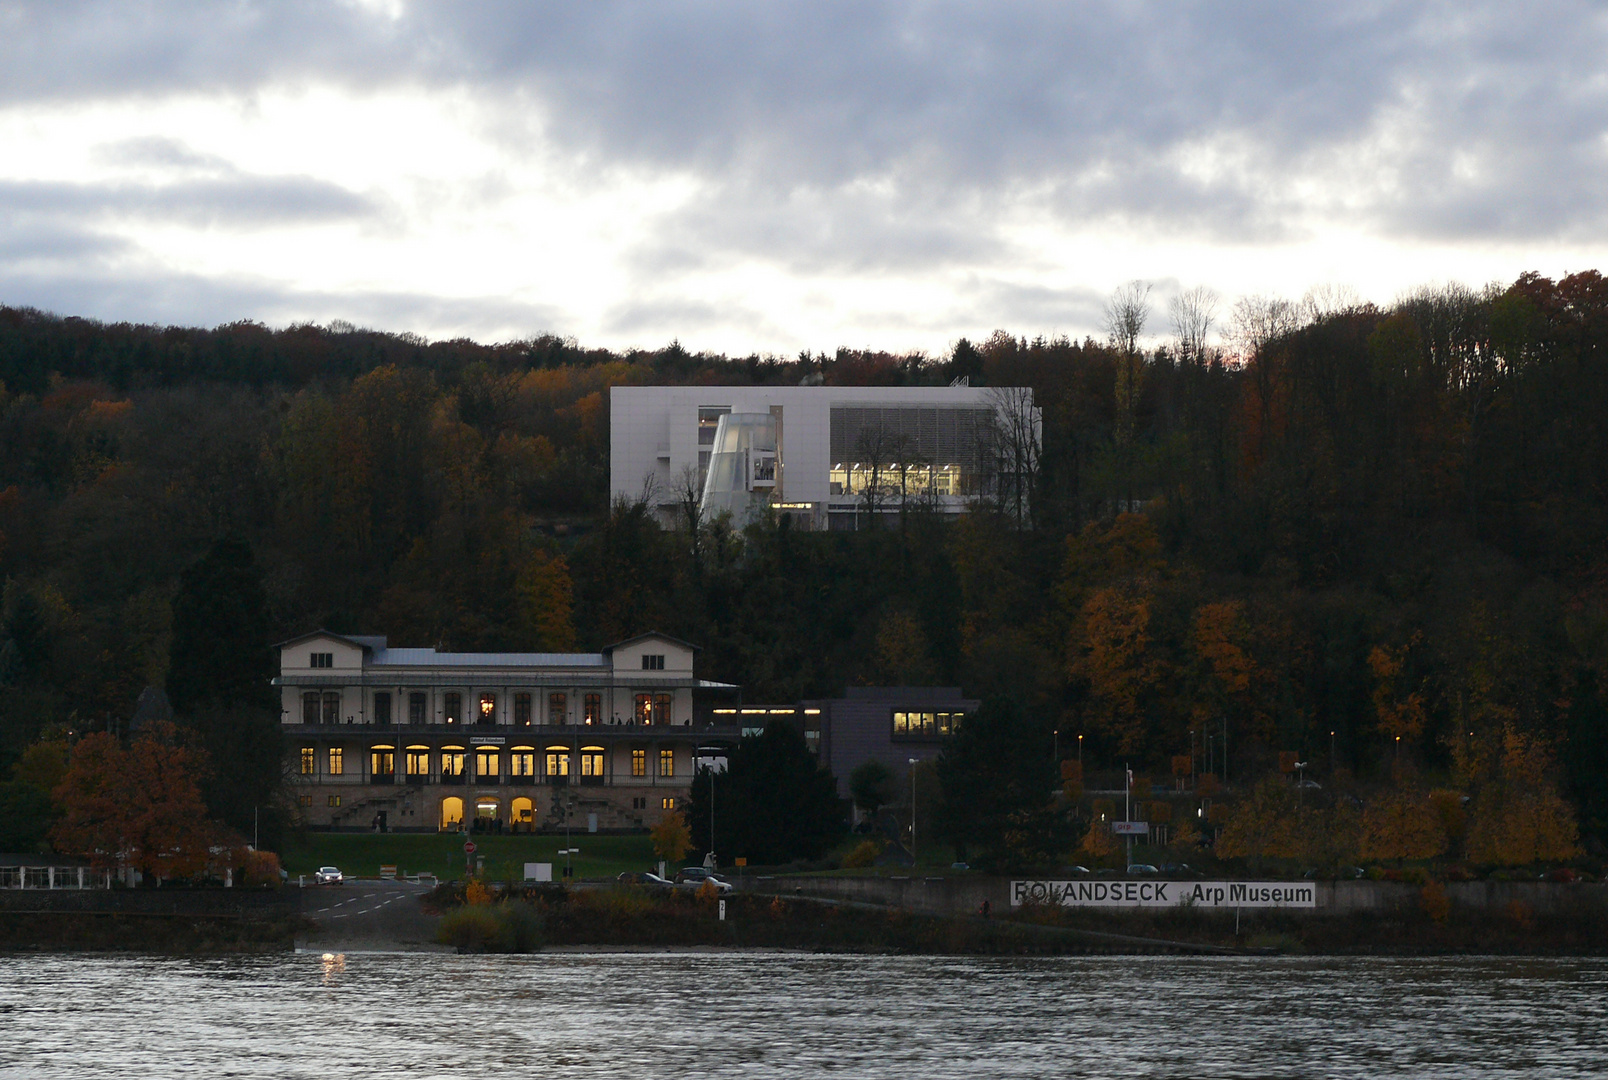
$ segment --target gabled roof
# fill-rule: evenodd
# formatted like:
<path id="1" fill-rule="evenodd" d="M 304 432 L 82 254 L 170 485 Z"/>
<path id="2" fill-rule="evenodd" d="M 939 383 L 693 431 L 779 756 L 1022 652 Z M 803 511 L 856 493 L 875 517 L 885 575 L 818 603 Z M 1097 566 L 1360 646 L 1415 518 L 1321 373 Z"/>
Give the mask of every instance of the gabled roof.
<path id="1" fill-rule="evenodd" d="M 373 652 L 376 648 L 384 649 L 386 639 L 367 636 L 349 636 L 318 629 L 288 640 L 277 643 L 272 648 L 283 648 L 293 646 L 317 638 L 329 638 L 363 650 L 367 653 Z"/>
<path id="2" fill-rule="evenodd" d="M 693 651 L 701 651 L 701 647 L 657 631 L 650 631 L 631 638 L 605 646 L 600 652 L 606 656 L 616 649 L 626 647 L 645 640 L 651 639 L 663 641 L 677 645 Z"/>

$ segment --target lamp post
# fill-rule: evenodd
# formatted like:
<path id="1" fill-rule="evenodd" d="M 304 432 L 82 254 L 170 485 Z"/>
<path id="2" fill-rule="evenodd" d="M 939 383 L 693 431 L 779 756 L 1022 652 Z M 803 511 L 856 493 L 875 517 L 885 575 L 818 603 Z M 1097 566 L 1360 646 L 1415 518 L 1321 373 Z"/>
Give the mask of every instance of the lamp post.
<path id="1" fill-rule="evenodd" d="M 1331 749 L 1329 761 L 1331 779 L 1335 771 L 1335 730 L 1330 730 Z"/>
<path id="2" fill-rule="evenodd" d="M 709 786 L 709 823 L 710 827 L 708 859 L 709 863 L 717 863 L 715 852 L 715 781 L 714 755 L 724 748 L 712 746 L 696 747 L 696 753 L 708 756 Z"/>
<path id="3" fill-rule="evenodd" d="M 1295 767 L 1298 772 L 1298 807 L 1304 804 L 1304 771 L 1308 763 L 1303 761 L 1295 763 Z"/>
<path id="4" fill-rule="evenodd" d="M 911 848 L 912 864 L 915 865 L 916 855 L 916 772 L 915 768 L 918 763 L 919 759 L 915 758 L 909 758 L 911 781 Z"/>
<path id="5" fill-rule="evenodd" d="M 1083 741 L 1084 737 L 1081 733 L 1077 737 L 1078 755 L 1078 759 L 1081 775 L 1083 763 Z"/>

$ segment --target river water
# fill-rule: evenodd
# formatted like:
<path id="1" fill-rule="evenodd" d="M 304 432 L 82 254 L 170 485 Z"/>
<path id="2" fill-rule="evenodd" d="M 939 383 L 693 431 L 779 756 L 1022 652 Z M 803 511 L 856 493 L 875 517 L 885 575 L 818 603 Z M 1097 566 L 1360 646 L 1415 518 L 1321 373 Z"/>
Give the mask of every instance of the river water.
<path id="1" fill-rule="evenodd" d="M 0 1077 L 470 1077 L 552 1075 L 571 1077 L 966 1077 L 1567 1077 L 1608 1075 L 1608 961 L 1481 959 L 1280 959 L 1129 957 L 1030 959 L 828 956 L 784 954 L 549 954 L 526 957 L 356 953 L 195 959 L 90 955 L 0 957 Z"/>

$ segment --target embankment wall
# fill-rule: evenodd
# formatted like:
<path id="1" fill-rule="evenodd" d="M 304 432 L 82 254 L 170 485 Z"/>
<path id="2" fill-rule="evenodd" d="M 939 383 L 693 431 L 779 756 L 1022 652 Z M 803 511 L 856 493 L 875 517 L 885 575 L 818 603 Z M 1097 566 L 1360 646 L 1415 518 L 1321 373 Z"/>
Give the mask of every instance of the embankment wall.
<path id="1" fill-rule="evenodd" d="M 753 878 L 744 887 L 762 894 L 797 895 L 875 904 L 938 914 L 975 913 L 986 899 L 994 911 L 1009 911 L 1011 878 L 974 875 L 929 877 L 913 876 L 785 876 Z M 1444 884 L 1445 892 L 1454 908 L 1503 913 L 1518 903 L 1537 915 L 1567 914 L 1573 911 L 1608 911 L 1608 884 L 1479 881 Z M 1290 910 L 1318 916 L 1417 910 L 1421 901 L 1422 887 L 1402 883 L 1367 881 L 1315 882 L 1316 908 Z M 1106 911 L 1119 911 L 1123 908 L 1102 908 Z"/>

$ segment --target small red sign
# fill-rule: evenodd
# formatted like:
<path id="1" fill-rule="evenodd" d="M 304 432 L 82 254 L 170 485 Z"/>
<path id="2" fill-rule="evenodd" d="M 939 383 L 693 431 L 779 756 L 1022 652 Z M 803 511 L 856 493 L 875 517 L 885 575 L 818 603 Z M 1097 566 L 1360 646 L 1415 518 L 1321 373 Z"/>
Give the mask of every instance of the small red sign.
<path id="1" fill-rule="evenodd" d="M 473 854 L 477 849 L 475 843 L 472 841 L 466 841 L 464 845 L 464 850 L 466 854 Z"/>

